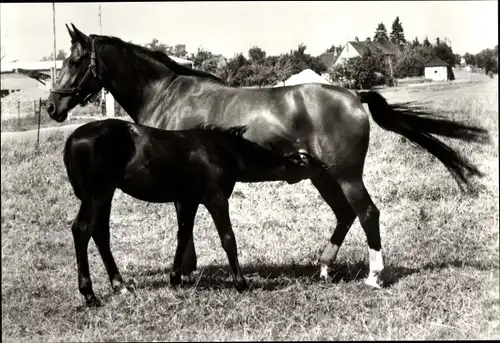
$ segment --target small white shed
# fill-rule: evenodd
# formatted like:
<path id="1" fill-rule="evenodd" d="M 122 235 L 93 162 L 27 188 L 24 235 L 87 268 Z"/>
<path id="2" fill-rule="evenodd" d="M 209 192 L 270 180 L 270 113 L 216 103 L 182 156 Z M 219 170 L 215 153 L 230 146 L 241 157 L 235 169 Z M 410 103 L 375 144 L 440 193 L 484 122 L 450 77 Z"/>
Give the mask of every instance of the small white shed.
<path id="1" fill-rule="evenodd" d="M 434 81 L 446 81 L 449 79 L 448 70 L 448 64 L 436 56 L 424 64 L 425 70 L 425 79 L 430 79 Z"/>

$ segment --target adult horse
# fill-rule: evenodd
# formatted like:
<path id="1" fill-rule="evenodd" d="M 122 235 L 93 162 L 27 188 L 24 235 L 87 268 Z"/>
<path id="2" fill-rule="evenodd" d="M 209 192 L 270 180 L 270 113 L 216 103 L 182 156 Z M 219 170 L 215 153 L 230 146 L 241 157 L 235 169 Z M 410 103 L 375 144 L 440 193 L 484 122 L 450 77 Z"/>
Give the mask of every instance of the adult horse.
<path id="1" fill-rule="evenodd" d="M 224 127 L 243 125 L 248 128 L 244 137 L 263 146 L 273 143 L 273 148 L 289 152 L 302 150 L 328 167 L 320 172 L 312 168 L 303 168 L 295 173 L 296 180 L 310 179 L 333 211 L 337 219 L 330 241 L 320 257 L 321 277 L 328 278 L 328 272 L 349 229 L 357 216 L 366 235 L 369 249 L 369 275 L 365 282 L 374 287 L 380 287 L 383 268 L 378 210 L 363 184 L 363 169 L 369 142 L 369 119 L 362 102 L 367 103 L 374 121 L 383 128 L 400 134 L 435 156 L 447 167 L 462 189 L 471 187 L 470 176 L 481 176 L 480 170 L 432 134 L 470 141 L 485 142 L 488 138 L 486 130 L 435 116 L 407 104 L 389 105 L 381 95 L 373 91 L 360 93 L 329 85 L 311 84 L 265 89 L 243 89 L 230 87 L 213 75 L 178 65 L 166 55 L 111 37 L 99 35 L 85 35 L 72 24 L 72 30 L 67 26 L 71 39 L 71 55 L 64 61 L 62 70 L 49 96 L 47 110 L 51 118 L 59 122 L 66 119 L 69 110 L 79 104 L 84 105 L 89 98 L 103 88 L 107 89 L 135 122 L 154 127 L 172 130 L 189 129 L 205 122 Z M 196 253 L 191 239 L 183 259 L 182 274 L 187 275 L 196 268 Z M 285 172 L 273 180 L 290 180 L 291 176 Z M 177 215 L 183 213 L 180 203 L 175 203 Z M 192 218 L 179 218 L 188 222 L 193 222 Z M 286 137 L 278 141 L 276 137 Z"/>

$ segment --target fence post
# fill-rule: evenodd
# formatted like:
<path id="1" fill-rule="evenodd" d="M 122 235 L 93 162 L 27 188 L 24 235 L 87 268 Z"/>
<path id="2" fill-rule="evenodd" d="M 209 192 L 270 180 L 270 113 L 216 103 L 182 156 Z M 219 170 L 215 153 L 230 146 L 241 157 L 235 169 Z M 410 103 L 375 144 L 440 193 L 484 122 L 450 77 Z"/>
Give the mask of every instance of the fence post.
<path id="1" fill-rule="evenodd" d="M 20 101 L 18 100 L 17 104 L 18 102 L 18 127 L 19 129 L 21 125 L 20 114 Z"/>
<path id="2" fill-rule="evenodd" d="M 37 139 L 37 150 L 39 146 L 40 133 L 41 115 L 41 98 L 39 98 L 39 103 L 38 118 L 38 122 Z"/>

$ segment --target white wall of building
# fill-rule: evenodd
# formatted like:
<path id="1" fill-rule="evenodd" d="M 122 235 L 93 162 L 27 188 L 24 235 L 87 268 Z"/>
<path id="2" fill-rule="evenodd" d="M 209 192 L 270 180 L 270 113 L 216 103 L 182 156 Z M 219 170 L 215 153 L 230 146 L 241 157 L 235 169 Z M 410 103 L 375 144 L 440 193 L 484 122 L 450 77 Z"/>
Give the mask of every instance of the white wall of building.
<path id="1" fill-rule="evenodd" d="M 430 79 L 434 81 L 446 81 L 447 79 L 447 67 L 445 66 L 437 66 L 435 67 L 425 67 L 425 79 Z"/>

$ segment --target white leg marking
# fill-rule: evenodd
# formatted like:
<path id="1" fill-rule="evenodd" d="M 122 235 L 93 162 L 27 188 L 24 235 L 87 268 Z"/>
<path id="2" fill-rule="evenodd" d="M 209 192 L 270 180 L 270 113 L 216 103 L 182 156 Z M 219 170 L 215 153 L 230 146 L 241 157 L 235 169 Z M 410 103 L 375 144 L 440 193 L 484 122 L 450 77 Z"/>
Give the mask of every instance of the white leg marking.
<path id="1" fill-rule="evenodd" d="M 368 277 L 365 282 L 365 284 L 377 288 L 381 288 L 382 285 L 381 274 L 384 268 L 383 258 L 381 253 L 383 252 L 370 249 L 369 252 L 369 273 Z"/>
<path id="2" fill-rule="evenodd" d="M 322 279 L 325 281 L 329 281 L 329 273 L 331 269 L 329 266 L 323 263 L 321 263 L 320 270 L 320 279 Z"/>

